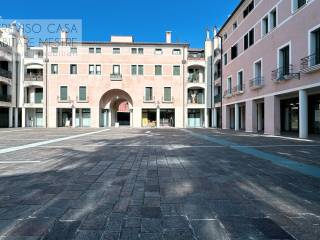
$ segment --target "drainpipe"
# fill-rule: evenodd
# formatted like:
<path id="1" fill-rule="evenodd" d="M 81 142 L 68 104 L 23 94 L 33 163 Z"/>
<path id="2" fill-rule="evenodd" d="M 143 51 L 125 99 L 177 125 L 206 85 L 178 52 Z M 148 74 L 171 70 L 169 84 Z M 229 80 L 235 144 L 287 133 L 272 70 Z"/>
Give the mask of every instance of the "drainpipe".
<path id="1" fill-rule="evenodd" d="M 185 66 L 186 62 L 185 55 L 186 48 L 184 46 L 183 51 L 183 58 L 182 62 L 183 66 L 183 128 L 187 127 L 185 125 L 185 116 L 186 118 L 185 109 Z"/>
<path id="2" fill-rule="evenodd" d="M 46 41 L 46 55 L 45 60 L 44 60 L 46 65 L 45 78 L 46 79 L 45 86 L 45 127 L 48 128 L 48 109 L 47 111 L 48 107 L 48 96 L 47 92 L 48 93 L 47 89 L 48 89 L 47 85 L 48 81 L 48 61 L 49 63 L 48 54 L 48 44 Z"/>
<path id="3" fill-rule="evenodd" d="M 213 104 L 214 99 L 213 90 L 214 89 L 213 86 L 214 85 L 213 80 L 213 76 L 212 78 L 213 72 L 213 57 L 211 54 L 210 59 L 210 74 L 211 90 L 211 102 L 210 100 L 211 104 L 210 102 L 211 110 L 211 118 L 212 118 Z M 213 120 L 213 119 L 211 119 L 211 125 Z M 213 127 L 212 125 L 211 127 Z"/>
<path id="4" fill-rule="evenodd" d="M 223 68 L 224 64 L 223 59 L 223 43 L 221 35 L 217 35 L 220 40 L 221 46 L 220 56 L 221 62 L 221 83 L 220 100 L 220 120 L 221 128 L 222 130 L 222 126 L 223 116 L 222 111 L 223 101 L 222 103 L 223 97 L 222 89 L 223 75 Z"/>

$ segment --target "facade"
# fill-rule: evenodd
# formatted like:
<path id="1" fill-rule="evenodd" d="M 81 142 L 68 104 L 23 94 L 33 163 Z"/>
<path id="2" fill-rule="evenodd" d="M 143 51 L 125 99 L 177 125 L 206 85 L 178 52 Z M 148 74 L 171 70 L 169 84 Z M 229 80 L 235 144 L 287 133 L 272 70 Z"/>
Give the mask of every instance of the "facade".
<path id="1" fill-rule="evenodd" d="M 205 54 L 203 49 L 190 49 L 188 44 L 171 42 L 171 32 L 166 32 L 165 42 L 159 43 L 135 43 L 132 36 L 112 36 L 110 42 L 93 42 L 69 43 L 67 33 L 62 31 L 60 42 L 56 44 L 44 44 L 38 47 L 28 47 L 22 34 L 17 33 L 17 37 L 22 44 L 16 46 L 17 50 L 16 59 L 16 75 L 2 82 L 7 85 L 8 90 L 0 92 L 4 95 L 12 96 L 3 105 L 2 116 L 3 122 L 2 127 L 103 127 L 120 126 L 143 127 L 208 127 L 208 101 L 211 97 L 207 92 L 207 83 L 205 67 Z M 4 69 L 11 64 L 2 64 Z"/>
<path id="2" fill-rule="evenodd" d="M 248 132 L 261 132 L 266 134 L 277 135 L 284 133 L 298 133 L 301 138 L 307 138 L 309 133 L 314 134 L 320 133 L 320 17 L 319 12 L 320 6 L 320 1 L 307 0 L 243 0 L 223 26 L 218 33 L 221 39 L 222 79 L 222 91 L 223 95 L 222 108 L 222 128 L 227 129 L 244 130 Z"/>

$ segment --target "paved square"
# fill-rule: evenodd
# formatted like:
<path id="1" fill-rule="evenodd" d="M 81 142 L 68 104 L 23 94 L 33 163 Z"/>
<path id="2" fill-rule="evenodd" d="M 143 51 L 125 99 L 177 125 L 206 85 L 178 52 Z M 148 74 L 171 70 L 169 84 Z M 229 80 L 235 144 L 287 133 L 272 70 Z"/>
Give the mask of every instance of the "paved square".
<path id="1" fill-rule="evenodd" d="M 0 129 L 0 239 L 44 239 L 48 240 L 95 239 L 109 240 L 114 239 L 172 239 L 176 240 L 201 239 L 259 239 L 278 239 L 282 240 L 299 239 L 313 240 L 320 239 L 320 142 L 268 137 L 223 131 L 203 129 L 184 130 L 180 129 L 138 129 L 121 128 L 115 129 Z"/>

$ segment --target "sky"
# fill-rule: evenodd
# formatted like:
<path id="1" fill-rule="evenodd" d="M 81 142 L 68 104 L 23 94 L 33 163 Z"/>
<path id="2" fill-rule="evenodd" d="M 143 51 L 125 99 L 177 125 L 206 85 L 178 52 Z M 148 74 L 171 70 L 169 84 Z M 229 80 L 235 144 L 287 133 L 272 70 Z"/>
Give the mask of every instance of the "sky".
<path id="1" fill-rule="evenodd" d="M 187 42 L 194 48 L 199 48 L 203 47 L 206 34 L 206 29 L 211 29 L 215 26 L 221 26 L 236 7 L 240 0 L 199 0 L 195 1 L 183 0 L 94 0 L 81 1 L 67 0 L 56 0 L 52 1 L 34 0 L 25 1 L 20 0 L 2 2 L 0 16 L 4 19 L 78 19 L 82 20 L 82 40 L 89 41 L 109 41 L 111 35 L 133 35 L 136 42 L 162 42 L 165 38 L 165 31 L 172 31 L 172 38 L 174 42 Z"/>

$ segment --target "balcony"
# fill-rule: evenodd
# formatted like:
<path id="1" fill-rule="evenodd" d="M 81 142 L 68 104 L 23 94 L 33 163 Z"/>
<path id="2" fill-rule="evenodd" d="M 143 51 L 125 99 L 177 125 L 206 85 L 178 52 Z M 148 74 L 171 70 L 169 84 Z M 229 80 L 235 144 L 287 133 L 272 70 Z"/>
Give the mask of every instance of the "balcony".
<path id="1" fill-rule="evenodd" d="M 76 100 L 76 102 L 81 103 L 88 103 L 89 101 L 89 96 L 86 96 L 86 99 L 80 99 L 77 95 Z"/>
<path id="2" fill-rule="evenodd" d="M 69 96 L 65 99 L 61 99 L 60 96 L 57 96 L 57 101 L 60 103 L 71 103 L 71 100 Z"/>
<path id="3" fill-rule="evenodd" d="M 301 72 L 304 73 L 311 73 L 320 69 L 320 53 L 316 53 L 301 59 Z"/>
<path id="4" fill-rule="evenodd" d="M 205 104 L 205 98 L 204 89 L 200 89 L 196 88 L 197 89 L 189 89 L 188 92 L 188 104 L 193 104 L 198 105 Z"/>
<path id="5" fill-rule="evenodd" d="M 174 102 L 174 98 L 172 97 L 169 99 L 165 99 L 163 96 L 162 99 L 162 103 L 173 103 Z"/>
<path id="6" fill-rule="evenodd" d="M 200 54 L 200 52 L 196 53 L 194 53 L 190 52 L 192 53 L 188 53 L 188 60 L 204 60 L 205 58 L 205 54 L 201 52 Z"/>
<path id="7" fill-rule="evenodd" d="M 25 79 L 23 80 L 28 81 L 43 81 L 43 76 L 39 74 L 26 74 L 25 77 Z"/>
<path id="8" fill-rule="evenodd" d="M 113 81 L 122 81 L 122 74 L 117 74 L 113 73 L 111 74 L 110 75 L 110 80 Z"/>
<path id="9" fill-rule="evenodd" d="M 188 82 L 191 83 L 199 83 L 200 82 L 200 78 L 199 74 L 190 74 L 188 77 Z"/>
<path id="10" fill-rule="evenodd" d="M 219 49 L 215 49 L 214 52 L 214 58 L 218 57 L 219 55 L 220 57 L 221 51 L 220 49 Z"/>
<path id="11" fill-rule="evenodd" d="M 0 101 L 3 102 L 11 102 L 12 98 L 12 96 L 10 95 L 0 94 Z"/>
<path id="12" fill-rule="evenodd" d="M 281 67 L 273 71 L 272 72 L 272 80 L 275 82 L 279 82 L 287 80 L 296 79 L 300 79 L 300 73 L 298 73 L 294 72 L 294 66 L 292 65 L 287 66 L 289 67 Z"/>
<path id="13" fill-rule="evenodd" d="M 219 95 L 215 95 L 214 98 L 214 103 L 220 103 L 221 101 L 221 94 L 217 94 Z"/>
<path id="14" fill-rule="evenodd" d="M 224 91 L 223 97 L 225 98 L 229 98 L 233 96 L 232 89 L 228 89 Z"/>
<path id="15" fill-rule="evenodd" d="M 264 77 L 260 76 L 259 76 L 257 77 L 256 77 L 250 80 L 249 83 L 250 88 L 254 89 L 258 89 L 263 87 L 264 85 Z"/>
<path id="16" fill-rule="evenodd" d="M 245 89 L 245 85 L 243 84 L 239 84 L 241 85 L 236 85 L 235 88 L 234 86 L 232 90 L 235 95 L 239 95 L 243 94 Z"/>
<path id="17" fill-rule="evenodd" d="M 0 42 L 0 50 L 1 50 L 7 53 L 12 53 L 12 48 L 8 45 L 1 41 Z"/>
<path id="18" fill-rule="evenodd" d="M 215 72 L 214 75 L 214 80 L 217 80 L 221 78 L 221 72 L 219 71 L 217 72 Z"/>
<path id="19" fill-rule="evenodd" d="M 147 96 L 149 97 L 144 96 L 143 98 L 143 102 L 146 103 L 154 103 L 155 101 L 155 97 L 153 96 Z"/>
<path id="20" fill-rule="evenodd" d="M 0 68 L 0 76 L 11 80 L 12 78 L 12 72 L 8 70 Z"/>

